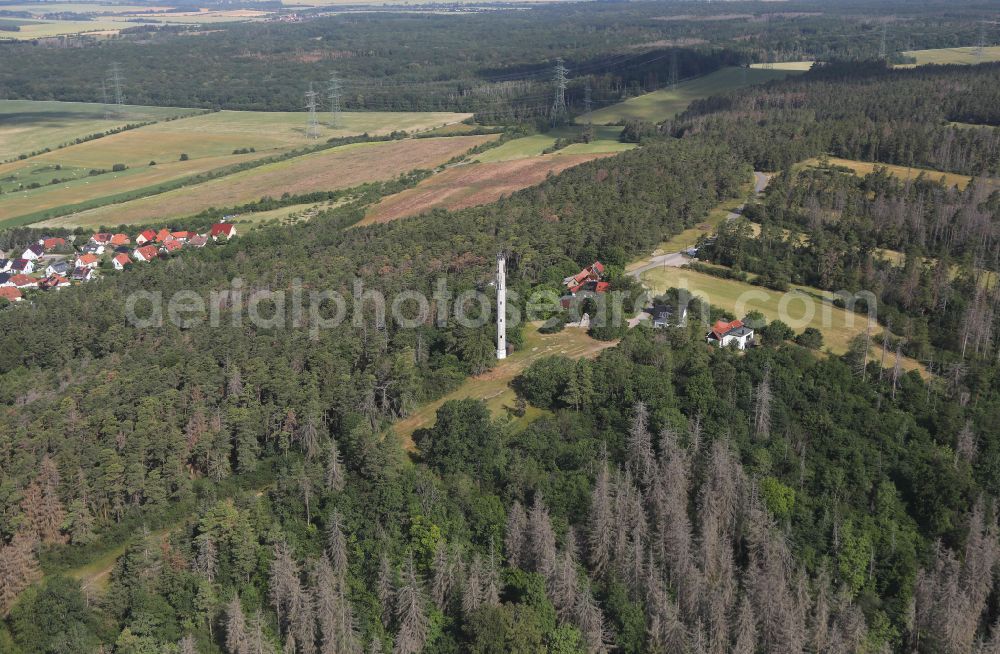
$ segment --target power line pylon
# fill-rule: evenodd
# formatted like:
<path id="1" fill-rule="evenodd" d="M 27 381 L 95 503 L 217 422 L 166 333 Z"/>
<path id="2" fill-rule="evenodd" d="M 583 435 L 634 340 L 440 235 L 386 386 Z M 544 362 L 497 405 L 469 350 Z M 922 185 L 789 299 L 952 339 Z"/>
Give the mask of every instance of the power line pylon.
<path id="1" fill-rule="evenodd" d="M 319 137 L 319 130 L 317 116 L 317 95 L 313 88 L 312 82 L 309 88 L 305 95 L 306 99 L 306 107 L 308 111 L 308 118 L 307 137 L 311 139 L 315 139 Z"/>
<path id="2" fill-rule="evenodd" d="M 124 113 L 125 96 L 124 89 L 124 79 L 121 72 L 120 65 L 116 62 L 112 62 L 109 72 L 109 78 L 114 96 L 114 102 L 116 106 L 116 111 L 120 117 Z"/>
<path id="3" fill-rule="evenodd" d="M 587 116 L 588 124 L 591 123 L 592 99 L 592 91 L 589 78 L 588 77 L 584 91 L 584 103 L 585 113 Z"/>
<path id="4" fill-rule="evenodd" d="M 980 24 L 977 46 L 975 53 L 977 63 L 981 63 L 983 59 L 985 44 L 985 22 Z"/>
<path id="5" fill-rule="evenodd" d="M 565 66 L 562 57 L 556 59 L 553 81 L 554 87 L 554 99 L 551 114 L 552 123 L 556 122 L 565 116 L 566 108 L 565 94 L 567 85 L 567 78 L 568 70 Z"/>
<path id="6" fill-rule="evenodd" d="M 113 118 L 113 113 L 110 106 L 109 107 L 107 88 L 107 80 L 103 79 L 101 81 L 101 90 L 104 119 L 109 120 Z"/>
<path id="7" fill-rule="evenodd" d="M 670 88 L 674 89 L 679 82 L 677 55 L 676 49 L 672 49 L 671 52 L 669 79 Z"/>
<path id="8" fill-rule="evenodd" d="M 339 127 L 341 120 L 341 105 L 342 85 L 338 75 L 335 73 L 331 75 L 327 90 L 327 94 L 330 105 L 330 126 L 334 128 Z"/>
<path id="9" fill-rule="evenodd" d="M 879 55 L 880 60 L 886 61 L 888 56 L 887 53 L 887 23 L 883 20 L 881 28 L 881 39 Z"/>

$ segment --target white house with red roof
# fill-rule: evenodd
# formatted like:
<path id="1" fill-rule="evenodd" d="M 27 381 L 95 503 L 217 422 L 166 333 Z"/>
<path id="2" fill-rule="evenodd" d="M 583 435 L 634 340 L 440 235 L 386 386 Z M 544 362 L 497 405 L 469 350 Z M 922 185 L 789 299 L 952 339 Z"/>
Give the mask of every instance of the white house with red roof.
<path id="1" fill-rule="evenodd" d="M 217 240 L 223 237 L 228 239 L 237 235 L 235 225 L 231 223 L 220 223 L 212 225 L 209 236 L 214 240 Z"/>
<path id="2" fill-rule="evenodd" d="M 128 255 L 123 253 L 115 255 L 112 259 L 112 264 L 115 269 L 120 271 L 124 269 L 131 261 Z"/>
<path id="3" fill-rule="evenodd" d="M 725 347 L 735 343 L 740 350 L 744 350 L 753 340 L 754 334 L 754 330 L 748 327 L 740 320 L 729 321 L 719 320 L 713 326 L 710 332 L 705 336 L 708 343 Z"/>
<path id="4" fill-rule="evenodd" d="M 75 262 L 75 267 L 80 268 L 87 268 L 94 269 L 98 267 L 100 260 L 98 256 L 89 253 L 78 256 Z"/>
<path id="5" fill-rule="evenodd" d="M 9 285 L 19 288 L 38 288 L 38 280 L 25 274 L 16 274 L 11 276 L 8 281 Z"/>
<path id="6" fill-rule="evenodd" d="M 133 258 L 138 261 L 147 262 L 154 260 L 158 257 L 159 251 L 157 247 L 153 245 L 146 245 L 137 249 L 133 253 Z"/>
<path id="7" fill-rule="evenodd" d="M 148 229 L 138 234 L 135 241 L 138 246 L 141 246 L 152 241 L 156 239 L 157 233 L 153 229 Z"/>
<path id="8" fill-rule="evenodd" d="M 23 299 L 22 293 L 17 288 L 11 287 L 0 287 L 0 298 L 6 299 L 10 302 L 17 302 Z"/>

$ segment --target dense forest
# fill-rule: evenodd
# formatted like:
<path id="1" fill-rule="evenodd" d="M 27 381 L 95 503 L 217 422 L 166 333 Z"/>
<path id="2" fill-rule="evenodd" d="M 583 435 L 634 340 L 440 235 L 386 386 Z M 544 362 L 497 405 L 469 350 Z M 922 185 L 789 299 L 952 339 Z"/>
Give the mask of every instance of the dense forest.
<path id="1" fill-rule="evenodd" d="M 666 125 L 633 127 L 643 147 L 573 168 L 487 206 L 353 229 L 379 189 L 303 224 L 255 229 L 223 247 L 210 247 L 0 309 L 0 651 L 15 653 L 326 654 L 336 652 L 685 652 L 856 652 L 987 653 L 1000 649 L 997 508 L 1000 492 L 999 295 L 985 280 L 997 267 L 1000 194 L 983 178 L 959 191 L 926 176 L 905 183 L 881 170 L 862 178 L 827 163 L 823 153 L 986 176 L 997 173 L 997 65 L 890 72 L 881 64 L 836 63 L 801 77 L 706 100 Z M 706 320 L 738 318 L 672 290 L 663 301 L 689 306 L 688 324 L 664 330 L 616 328 L 594 333 L 620 342 L 593 360 L 543 357 L 514 380 L 519 402 L 499 417 L 474 400 L 445 403 L 407 451 L 391 431 L 391 423 L 494 365 L 493 330 L 446 321 L 404 330 L 352 297 L 355 282 L 388 295 L 410 289 L 430 295 L 442 277 L 454 291 L 489 288 L 495 252 L 508 251 L 510 290 L 561 289 L 561 279 L 600 259 L 614 285 L 632 290 L 623 266 L 703 218 L 720 201 L 742 196 L 753 168 L 781 169 L 763 198 L 701 245 L 713 268 L 751 272 L 775 288 L 793 283 L 875 292 L 888 348 L 938 363 L 925 375 L 865 357 L 874 333 L 840 357 L 816 350 L 777 321 L 760 325 L 760 345 L 745 353 L 705 346 Z M 244 308 L 231 295 L 218 305 L 222 323 L 131 325 L 123 299 L 138 291 L 210 293 L 232 288 L 236 278 L 245 290 L 337 289 L 362 320 L 321 331 L 236 320 Z M 79 577 L 102 561 L 110 568 L 102 579 L 83 586 Z M 331 308 L 309 299 L 303 309 L 324 314 Z M 40 53 L 35 63 L 55 66 L 59 56 Z M 515 327 L 509 343 L 521 347 L 525 336 Z M 5 233 L 8 244 L 35 232 Z M 211 59 L 197 74 L 214 75 Z M 816 166 L 790 168 L 812 156 Z"/>
<path id="2" fill-rule="evenodd" d="M 335 72 L 344 87 L 342 104 L 345 109 L 474 111 L 491 120 L 519 120 L 545 114 L 551 104 L 551 78 L 557 56 L 565 59 L 569 72 L 568 102 L 572 110 L 582 111 L 588 83 L 596 106 L 708 72 L 722 65 L 791 60 L 873 59 L 880 53 L 884 25 L 887 55 L 911 48 L 951 47 L 999 40 L 989 2 L 863 3 L 788 2 L 776 9 L 747 1 L 722 4 L 586 2 L 450 14 L 435 12 L 311 14 L 301 23 L 219 24 L 207 33 L 166 28 L 161 33 L 143 30 L 92 46 L 68 49 L 41 47 L 28 42 L 0 42 L 0 63 L 0 78 L 0 97 L 101 102 L 100 80 L 114 61 L 122 66 L 128 102 L 138 104 L 260 110 L 301 110 L 309 83 L 324 85 Z"/>

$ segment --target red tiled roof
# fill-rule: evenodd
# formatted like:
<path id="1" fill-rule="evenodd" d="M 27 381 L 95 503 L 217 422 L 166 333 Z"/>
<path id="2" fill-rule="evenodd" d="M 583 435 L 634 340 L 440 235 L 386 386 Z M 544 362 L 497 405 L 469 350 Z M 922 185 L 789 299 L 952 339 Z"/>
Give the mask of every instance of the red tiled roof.
<path id="1" fill-rule="evenodd" d="M 93 254 L 88 253 L 80 256 L 76 259 L 77 266 L 84 266 L 89 265 L 95 263 L 99 261 L 99 257 Z"/>
<path id="2" fill-rule="evenodd" d="M 118 234 L 114 234 L 109 241 L 114 245 L 125 245 L 130 244 L 131 240 L 126 234 Z"/>
<path id="3" fill-rule="evenodd" d="M 144 260 L 149 261 L 156 258 L 158 254 L 158 251 L 156 247 L 152 245 L 148 245 L 137 249 L 134 253 L 138 258 L 140 257 Z"/>
<path id="4" fill-rule="evenodd" d="M 168 240 L 164 243 L 164 248 L 171 252 L 183 248 L 183 243 L 179 240 L 175 238 Z"/>
<path id="5" fill-rule="evenodd" d="M 52 237 L 50 238 L 44 239 L 42 244 L 44 249 L 49 250 L 54 248 L 65 244 L 65 239 L 58 237 Z"/>
<path id="6" fill-rule="evenodd" d="M 138 234 L 137 239 L 141 237 L 147 240 L 152 240 L 156 238 L 157 234 L 153 229 L 148 229 Z"/>
<path id="7" fill-rule="evenodd" d="M 610 287 L 610 283 L 601 281 L 596 284 L 596 292 L 602 293 L 607 291 Z"/>
<path id="8" fill-rule="evenodd" d="M 16 301 L 22 299 L 22 294 L 17 288 L 11 287 L 0 287 L 0 298 L 4 298 L 10 301 Z"/>
<path id="9" fill-rule="evenodd" d="M 170 232 L 166 228 L 162 228 L 156 235 L 156 239 L 158 242 L 162 242 L 166 240 L 170 237 Z"/>
<path id="10" fill-rule="evenodd" d="M 17 287 L 28 286 L 33 285 L 37 285 L 37 280 L 27 275 L 21 274 L 17 274 L 10 277 L 9 281 Z"/>
<path id="11" fill-rule="evenodd" d="M 729 322 L 723 320 L 719 320 L 714 325 L 712 329 L 712 334 L 717 340 L 721 340 L 725 334 L 732 330 L 737 329 L 743 326 L 742 321 L 736 320 Z"/>
<path id="12" fill-rule="evenodd" d="M 192 237 L 195 233 L 188 231 L 176 231 L 171 233 L 174 238 L 181 239 L 188 239 Z"/>
<path id="13" fill-rule="evenodd" d="M 105 243 L 111 240 L 112 235 L 108 233 L 95 233 L 91 239 L 97 243 Z"/>
<path id="14" fill-rule="evenodd" d="M 220 223 L 218 224 L 214 224 L 211 228 L 210 235 L 213 237 L 224 235 L 228 237 L 232 233 L 234 229 L 234 225 L 230 223 Z"/>
<path id="15" fill-rule="evenodd" d="M 603 273 L 605 269 L 604 265 L 599 262 L 600 261 L 595 261 L 593 265 L 591 266 L 599 273 Z"/>
<path id="16" fill-rule="evenodd" d="M 128 255 L 124 253 L 121 253 L 116 255 L 113 259 L 122 265 L 126 265 L 126 264 L 130 263 L 130 259 Z"/>

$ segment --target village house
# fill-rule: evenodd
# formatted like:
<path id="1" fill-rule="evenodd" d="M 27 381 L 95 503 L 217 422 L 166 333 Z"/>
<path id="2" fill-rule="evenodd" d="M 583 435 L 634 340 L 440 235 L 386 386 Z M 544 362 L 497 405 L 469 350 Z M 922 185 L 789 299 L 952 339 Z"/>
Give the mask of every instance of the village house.
<path id="1" fill-rule="evenodd" d="M 60 261 L 49 264 L 44 271 L 47 276 L 58 275 L 67 275 L 71 270 L 70 265 L 65 261 Z"/>
<path id="2" fill-rule="evenodd" d="M 186 231 L 175 231 L 171 233 L 172 237 L 181 241 L 186 241 L 197 234 L 193 233 L 195 232 Z"/>
<path id="3" fill-rule="evenodd" d="M 206 245 L 208 240 L 206 236 L 202 235 L 194 235 L 186 242 L 186 246 L 200 248 Z"/>
<path id="4" fill-rule="evenodd" d="M 18 288 L 38 288 L 38 281 L 34 278 L 24 274 L 14 274 L 8 279 L 8 284 Z"/>
<path id="5" fill-rule="evenodd" d="M 113 246 L 125 246 L 131 244 L 131 239 L 125 234 L 120 233 L 116 233 L 111 236 L 109 243 Z"/>
<path id="6" fill-rule="evenodd" d="M 167 252 L 174 252 L 180 250 L 183 246 L 183 242 L 178 239 L 172 238 L 166 241 L 165 241 L 161 249 L 162 251 Z"/>
<path id="7" fill-rule="evenodd" d="M 678 307 L 671 305 L 653 306 L 651 313 L 652 319 L 652 325 L 654 329 L 660 329 L 668 327 L 672 327 L 683 326 L 686 321 L 688 311 L 686 306 L 678 310 Z"/>
<path id="8" fill-rule="evenodd" d="M 44 247 L 37 243 L 36 243 L 29 246 L 22 254 L 21 258 L 28 260 L 38 260 L 44 253 Z"/>
<path id="9" fill-rule="evenodd" d="M 96 233 L 91 237 L 90 242 L 97 244 L 102 244 L 102 245 L 110 243 L 113 234 L 107 233 Z"/>
<path id="10" fill-rule="evenodd" d="M 152 241 L 156 239 L 157 234 L 154 230 L 148 229 L 139 234 L 136 238 L 136 245 L 141 246 Z"/>
<path id="11" fill-rule="evenodd" d="M 44 290 L 56 289 L 70 286 L 70 280 L 63 275 L 55 274 L 47 277 L 40 282 L 39 287 Z"/>
<path id="12" fill-rule="evenodd" d="M 23 300 L 23 295 L 17 288 L 11 287 L 0 287 L 0 298 L 5 299 L 10 302 L 17 302 Z"/>
<path id="13" fill-rule="evenodd" d="M 35 269 L 34 261 L 21 258 L 12 260 L 8 270 L 13 273 L 31 274 Z"/>
<path id="14" fill-rule="evenodd" d="M 0 272 L 8 272 L 13 262 L 14 261 L 10 259 L 4 258 L 0 260 Z"/>
<path id="15" fill-rule="evenodd" d="M 133 258 L 138 261 L 149 262 L 158 257 L 159 252 L 155 245 L 147 245 L 136 249 L 133 253 Z"/>
<path id="16" fill-rule="evenodd" d="M 235 225 L 228 223 L 220 223 L 212 225 L 210 232 L 210 237 L 214 240 L 224 237 L 227 239 L 231 238 L 237 235 Z"/>
<path id="17" fill-rule="evenodd" d="M 165 228 L 161 228 L 157 233 L 155 239 L 158 243 L 162 243 L 171 238 L 171 234 L 169 230 Z"/>
<path id="18" fill-rule="evenodd" d="M 581 290 L 585 290 L 584 286 L 592 282 L 595 286 L 594 290 L 598 292 L 604 292 L 607 288 L 607 284 L 601 289 L 596 288 L 604 272 L 605 268 L 600 262 L 596 261 L 592 264 L 575 275 L 568 277 L 563 280 L 563 284 L 568 289 L 570 293 L 575 293 Z"/>
<path id="19" fill-rule="evenodd" d="M 123 253 L 119 253 L 113 257 L 112 262 L 113 267 L 117 270 L 122 270 L 131 263 L 131 261 L 128 255 Z"/>
<path id="20" fill-rule="evenodd" d="M 48 252 L 66 245 L 65 239 L 60 237 L 48 237 L 40 240 L 39 242 L 47 253 Z"/>
<path id="21" fill-rule="evenodd" d="M 719 320 L 714 325 L 711 330 L 706 336 L 707 343 L 716 344 L 722 347 L 726 347 L 735 342 L 739 350 L 744 350 L 753 340 L 754 334 L 754 330 L 748 327 L 740 320 L 729 321 Z"/>
<path id="22" fill-rule="evenodd" d="M 83 282 L 88 282 L 95 278 L 95 273 L 94 269 L 85 267 L 78 267 L 73 270 L 71 277 L 74 281 Z"/>
<path id="23" fill-rule="evenodd" d="M 76 268 L 87 268 L 94 269 L 98 267 L 100 260 L 95 254 L 84 254 L 77 257 L 75 264 Z"/>
<path id="24" fill-rule="evenodd" d="M 84 253 L 99 256 L 104 254 L 106 248 L 104 244 L 95 243 L 91 242 L 84 245 L 80 250 Z"/>

